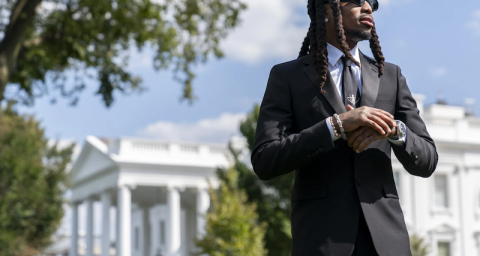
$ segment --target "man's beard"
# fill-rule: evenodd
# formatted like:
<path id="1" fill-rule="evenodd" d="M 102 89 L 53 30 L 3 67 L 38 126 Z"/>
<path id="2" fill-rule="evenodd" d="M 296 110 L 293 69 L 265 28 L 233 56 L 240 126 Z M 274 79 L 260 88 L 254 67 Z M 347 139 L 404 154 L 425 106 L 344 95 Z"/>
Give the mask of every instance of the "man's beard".
<path id="1" fill-rule="evenodd" d="M 366 40 L 370 40 L 372 38 L 372 34 L 371 31 L 367 31 L 353 30 L 345 29 L 345 37 L 353 41 L 358 42 Z"/>

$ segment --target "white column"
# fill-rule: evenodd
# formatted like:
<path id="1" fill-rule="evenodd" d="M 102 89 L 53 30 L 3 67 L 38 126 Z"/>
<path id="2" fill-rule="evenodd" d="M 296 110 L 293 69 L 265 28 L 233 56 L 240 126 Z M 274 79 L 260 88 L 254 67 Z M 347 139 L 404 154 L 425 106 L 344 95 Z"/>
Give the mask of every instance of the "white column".
<path id="1" fill-rule="evenodd" d="M 74 202 L 71 205 L 72 216 L 71 219 L 71 243 L 69 255 L 72 256 L 77 256 L 78 254 L 78 203 Z"/>
<path id="2" fill-rule="evenodd" d="M 202 238 L 205 233 L 205 225 L 206 223 L 205 216 L 210 205 L 210 197 L 208 192 L 207 189 L 198 189 L 197 196 L 196 212 L 197 222 L 197 238 Z"/>
<path id="3" fill-rule="evenodd" d="M 104 191 L 101 196 L 102 206 L 102 246 L 101 244 L 102 252 L 102 256 L 109 256 L 110 254 L 110 218 L 111 196 L 109 192 L 110 191 Z"/>
<path id="4" fill-rule="evenodd" d="M 167 252 L 166 256 L 178 256 L 180 252 L 181 240 L 181 212 L 180 199 L 179 188 L 169 187 L 167 189 L 167 204 L 168 218 L 166 222 L 167 230 Z"/>
<path id="5" fill-rule="evenodd" d="M 93 256 L 93 199 L 89 197 L 86 201 L 87 220 L 86 221 L 86 256 Z"/>
<path id="6" fill-rule="evenodd" d="M 117 256 L 129 256 L 131 253 L 131 192 L 129 186 L 122 186 L 118 188 L 117 211 L 118 226 L 117 229 Z"/>

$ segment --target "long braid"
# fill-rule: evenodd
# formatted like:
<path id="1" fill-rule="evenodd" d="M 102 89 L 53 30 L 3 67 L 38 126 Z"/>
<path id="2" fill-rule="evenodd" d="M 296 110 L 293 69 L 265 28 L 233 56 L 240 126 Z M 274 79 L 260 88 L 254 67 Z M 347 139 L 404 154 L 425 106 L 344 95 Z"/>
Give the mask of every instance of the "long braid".
<path id="1" fill-rule="evenodd" d="M 307 35 L 304 40 L 298 58 L 302 57 L 308 54 L 311 49 L 310 44 L 311 46 L 310 37 L 311 31 L 315 26 L 315 13 L 314 8 L 315 4 L 315 0 L 308 0 L 308 4 L 307 9 L 308 7 L 308 13 L 311 18 L 311 21 Z"/>
<path id="2" fill-rule="evenodd" d="M 385 61 L 378 37 L 375 26 L 374 26 L 371 31 L 372 37 L 370 40 L 370 47 L 376 61 L 377 61 L 379 68 L 379 74 L 380 76 L 384 74 L 384 69 Z"/>
<path id="3" fill-rule="evenodd" d="M 310 37 L 315 39 L 316 47 L 312 47 L 313 60 L 316 70 L 320 77 L 320 93 L 327 93 L 323 88 L 326 82 L 328 73 L 328 57 L 327 44 L 326 33 L 324 9 L 325 9 L 323 2 L 323 0 L 317 0 L 315 11 L 316 13 L 316 32 L 316 37 Z"/>
<path id="4" fill-rule="evenodd" d="M 350 52 L 350 48 L 346 42 L 345 31 L 344 33 L 343 23 L 343 19 L 340 7 L 340 1 L 338 0 L 330 0 L 331 6 L 333 13 L 335 24 L 335 28 L 337 36 L 337 40 L 340 45 L 342 48 L 344 54 L 354 63 L 359 67 L 361 67 L 360 66 L 359 62 L 354 59 Z"/>
<path id="5" fill-rule="evenodd" d="M 312 56 L 313 59 L 315 57 L 314 52 L 316 51 L 318 43 L 316 39 L 316 10 L 315 12 L 316 6 L 316 0 L 310 0 L 312 4 L 310 5 L 309 6 L 309 15 L 311 19 L 311 23 L 307 36 L 309 37 L 310 43 L 310 53 Z"/>
<path id="6" fill-rule="evenodd" d="M 304 40 L 300 51 L 299 54 L 298 58 L 302 57 L 308 54 L 309 49 L 310 45 L 310 41 L 309 34 L 307 31 L 307 35 Z"/>

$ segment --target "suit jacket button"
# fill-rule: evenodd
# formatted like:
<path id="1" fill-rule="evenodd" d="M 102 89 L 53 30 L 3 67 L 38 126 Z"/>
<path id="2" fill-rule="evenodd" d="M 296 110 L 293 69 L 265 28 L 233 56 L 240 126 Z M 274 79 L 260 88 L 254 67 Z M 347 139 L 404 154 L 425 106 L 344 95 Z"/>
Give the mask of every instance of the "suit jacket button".
<path id="1" fill-rule="evenodd" d="M 418 156 L 413 152 L 412 151 L 410 155 L 412 159 L 416 161 L 417 159 L 418 161 Z"/>
<path id="2" fill-rule="evenodd" d="M 357 178 L 356 181 L 357 185 L 360 186 L 362 182 L 360 178 Z"/>

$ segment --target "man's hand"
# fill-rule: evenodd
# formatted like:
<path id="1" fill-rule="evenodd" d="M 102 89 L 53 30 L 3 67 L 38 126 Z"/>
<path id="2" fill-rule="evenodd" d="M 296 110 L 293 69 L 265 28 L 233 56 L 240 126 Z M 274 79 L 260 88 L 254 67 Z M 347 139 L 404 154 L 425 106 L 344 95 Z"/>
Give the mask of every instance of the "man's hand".
<path id="1" fill-rule="evenodd" d="M 392 137 L 396 135 L 396 127 L 393 128 L 389 133 L 385 134 L 380 134 L 375 130 L 373 128 L 364 126 L 359 128 L 351 133 L 347 134 L 348 144 L 355 152 L 360 153 L 373 142 L 381 139 L 388 138 Z"/>
<path id="2" fill-rule="evenodd" d="M 347 133 L 357 130 L 360 127 L 370 127 L 374 129 L 377 133 L 384 135 L 391 133 L 390 127 L 394 127 L 396 124 L 391 114 L 383 110 L 364 106 L 355 109 L 349 105 L 347 105 L 347 112 L 340 114 L 339 117 L 346 134 Z M 334 121 L 335 126 L 338 132 L 340 130 L 338 124 Z"/>

